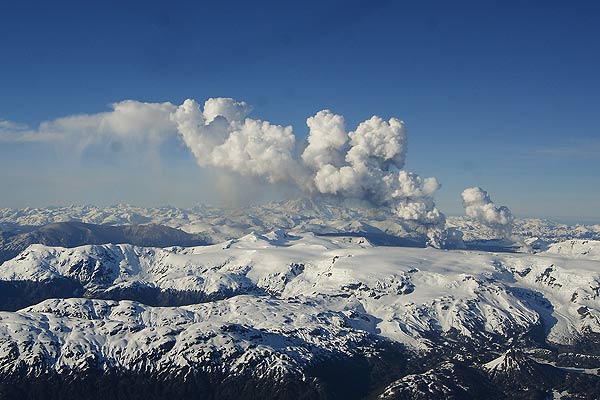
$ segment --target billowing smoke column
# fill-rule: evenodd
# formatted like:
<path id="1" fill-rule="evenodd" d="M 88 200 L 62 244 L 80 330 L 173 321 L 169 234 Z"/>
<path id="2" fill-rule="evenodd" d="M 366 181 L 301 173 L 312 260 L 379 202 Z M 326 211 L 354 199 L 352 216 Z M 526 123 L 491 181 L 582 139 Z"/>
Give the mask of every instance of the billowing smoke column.
<path id="1" fill-rule="evenodd" d="M 472 187 L 464 190 L 461 194 L 466 215 L 493 229 L 505 238 L 509 238 L 511 236 L 514 218 L 510 210 L 505 206 L 497 207 L 490 197 L 487 192 L 479 187 Z"/>
<path id="2" fill-rule="evenodd" d="M 386 121 L 376 116 L 359 124 L 355 131 L 347 132 L 344 118 L 324 109 L 306 120 L 309 128 L 308 145 L 300 157 L 296 156 L 297 143 L 290 126 L 285 127 L 247 117 L 251 108 L 245 103 L 226 98 L 214 98 L 206 101 L 202 110 L 195 100 L 187 100 L 170 115 L 184 141 L 194 154 L 199 165 L 222 168 L 247 176 L 261 177 L 271 183 L 292 182 L 307 193 L 366 200 L 375 205 L 388 207 L 398 216 L 427 232 L 431 246 L 443 246 L 445 217 L 435 206 L 432 196 L 440 186 L 435 178 L 422 178 L 413 173 L 402 170 L 405 163 L 407 145 L 406 130 L 402 121 L 392 118 Z"/>
<path id="3" fill-rule="evenodd" d="M 245 176 L 261 177 L 272 183 L 298 179 L 297 175 L 300 171 L 299 165 L 292 155 L 296 145 L 291 126 L 285 127 L 270 124 L 269 122 L 246 118 L 252 109 L 244 102 L 237 102 L 232 99 L 216 98 L 205 101 L 203 112 L 196 101 L 188 99 L 170 116 L 186 144 L 191 150 L 200 166 L 212 166 L 229 170 Z"/>

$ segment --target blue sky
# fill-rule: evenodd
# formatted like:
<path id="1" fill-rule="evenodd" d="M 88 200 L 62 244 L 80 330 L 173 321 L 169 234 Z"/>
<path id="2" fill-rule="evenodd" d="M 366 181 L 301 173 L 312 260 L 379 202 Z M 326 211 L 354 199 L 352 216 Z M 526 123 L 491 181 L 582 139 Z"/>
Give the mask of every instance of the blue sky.
<path id="1" fill-rule="evenodd" d="M 36 127 L 40 122 L 74 114 L 108 112 L 109 104 L 126 99 L 179 104 L 186 98 L 231 97 L 253 104 L 253 116 L 292 126 L 298 137 L 307 135 L 306 118 L 325 107 L 345 116 L 350 128 L 374 114 L 404 119 L 410 132 L 407 168 L 425 176 L 436 176 L 443 185 L 436 197 L 440 209 L 450 214 L 461 214 L 460 193 L 465 187 L 478 185 L 486 189 L 497 203 L 508 205 L 516 215 L 600 219 L 600 134 L 597 121 L 600 108 L 600 2 L 539 1 L 407 2 L 353 0 L 308 2 L 98 2 L 93 6 L 80 2 L 3 2 L 0 8 L 0 120 Z M 197 168 L 188 150 L 175 140 L 168 140 L 155 157 L 87 152 L 75 155 L 48 143 L 0 143 L 0 207 L 79 203 L 188 204 L 220 201 L 211 172 Z"/>

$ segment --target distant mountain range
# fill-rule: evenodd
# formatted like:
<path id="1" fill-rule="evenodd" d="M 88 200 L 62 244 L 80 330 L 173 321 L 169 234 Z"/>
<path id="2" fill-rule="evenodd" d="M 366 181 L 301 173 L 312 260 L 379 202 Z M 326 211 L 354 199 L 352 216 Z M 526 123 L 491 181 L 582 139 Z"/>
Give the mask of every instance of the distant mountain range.
<path id="1" fill-rule="evenodd" d="M 172 207 L 145 208 L 126 205 L 117 205 L 108 207 L 88 206 L 75 206 L 19 209 L 0 209 L 0 231 L 14 231 L 61 222 L 74 221 L 92 224 L 109 225 L 125 225 L 158 224 L 182 230 L 189 233 L 201 233 L 214 243 L 241 237 L 252 232 L 267 233 L 275 229 L 322 234 L 353 234 L 369 237 L 374 244 L 424 246 L 427 238 L 422 228 L 414 223 L 399 218 L 385 209 L 376 209 L 355 204 L 345 204 L 307 199 L 296 199 L 236 209 L 200 206 L 187 209 Z M 583 239 L 600 240 L 600 225 L 568 225 L 540 219 L 515 220 L 513 232 L 521 237 L 535 241 L 537 246 L 542 247 L 551 243 L 572 239 Z M 446 226 L 461 231 L 466 242 L 490 241 L 499 238 L 497 232 L 477 222 L 464 217 L 448 217 Z"/>
<path id="2" fill-rule="evenodd" d="M 0 232 L 0 263 L 12 258 L 32 244 L 43 244 L 49 246 L 74 247 L 89 244 L 130 244 L 142 246 L 160 247 L 175 246 L 195 246 L 208 244 L 208 238 L 201 234 L 191 234 L 171 227 L 155 224 L 133 225 L 121 225 L 117 226 L 92 224 L 75 221 L 53 223 L 39 227 L 21 227 L 10 231 Z"/>

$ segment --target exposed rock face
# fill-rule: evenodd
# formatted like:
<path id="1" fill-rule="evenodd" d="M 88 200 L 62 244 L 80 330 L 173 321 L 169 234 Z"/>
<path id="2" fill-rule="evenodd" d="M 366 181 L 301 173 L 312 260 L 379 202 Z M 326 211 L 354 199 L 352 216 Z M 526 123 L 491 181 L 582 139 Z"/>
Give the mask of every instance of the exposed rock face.
<path id="1" fill-rule="evenodd" d="M 510 349 L 506 353 L 484 365 L 483 367 L 492 382 L 503 387 L 510 388 L 512 393 L 520 393 L 524 392 L 535 393 L 544 393 L 548 392 L 565 380 L 567 373 L 551 365 L 537 362 L 525 355 L 522 351 L 515 349 Z"/>

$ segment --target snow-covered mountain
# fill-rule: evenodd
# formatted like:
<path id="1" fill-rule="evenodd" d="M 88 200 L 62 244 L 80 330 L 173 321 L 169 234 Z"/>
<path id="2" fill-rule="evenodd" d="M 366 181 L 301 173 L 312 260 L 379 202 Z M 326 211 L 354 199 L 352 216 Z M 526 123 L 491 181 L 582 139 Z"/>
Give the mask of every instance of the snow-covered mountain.
<path id="1" fill-rule="evenodd" d="M 89 244 L 124 243 L 148 246 L 163 247 L 176 245 L 183 246 L 191 246 L 207 244 L 209 239 L 203 234 L 192 234 L 167 226 L 154 224 L 122 225 L 101 225 L 84 223 L 75 221 L 53 223 L 39 227 L 21 227 L 15 230 L 6 232 L 0 232 L 0 263 L 15 256 L 32 244 L 42 244 L 52 246 L 74 247 Z"/>
<path id="2" fill-rule="evenodd" d="M 93 373 L 105 379 L 149 379 L 153 385 L 175 377 L 183 389 L 191 387 L 226 398 L 225 385 L 251 385 L 256 390 L 248 397 L 297 398 L 303 386 L 307 398 L 356 397 L 381 394 L 382 398 L 428 398 L 450 394 L 460 399 L 460 391 L 482 378 L 501 397 L 514 395 L 514 389 L 491 372 L 510 362 L 496 361 L 503 352 L 514 348 L 531 351 L 550 347 L 550 362 L 570 353 L 573 360 L 586 356 L 587 363 L 600 368 L 600 262 L 588 252 L 567 253 L 554 249 L 534 254 L 376 246 L 359 236 L 323 236 L 279 230 L 264 234 L 255 233 L 209 246 L 157 248 L 107 244 L 68 248 L 33 245 L 0 267 L 0 305 L 6 310 L 36 294 L 20 311 L 0 313 L 0 374 L 10 387 L 0 385 L 0 390 L 16 390 L 40 375 L 57 382 Z M 540 396 L 554 389 L 575 391 L 594 376 L 564 372 L 573 385 L 544 386 Z M 354 374 L 361 387 L 354 387 L 335 370 Z M 435 391 L 421 393 L 423 387 L 436 387 Z M 588 241 L 584 245 L 595 247 L 600 243 Z M 534 371 L 549 373 L 545 366 Z"/>
<path id="3" fill-rule="evenodd" d="M 155 398 L 346 398 L 419 399 L 440 398 L 598 398 L 600 392 L 600 226 L 570 226 L 542 220 L 515 220 L 510 239 L 470 219 L 455 217 L 446 218 L 447 250 L 426 247 L 427 229 L 386 212 L 356 204 L 351 205 L 302 199 L 237 209 L 223 209 L 203 206 L 190 209 L 80 206 L 0 211 L 0 246 L 7 255 L 0 267 L 0 398 L 54 398 L 58 399 Z"/>
<path id="4" fill-rule="evenodd" d="M 130 289 L 148 288 L 174 294 L 195 293 L 200 301 L 223 299 L 240 294 L 269 295 L 285 298 L 301 296 L 317 298 L 328 309 L 345 310 L 357 301 L 372 318 L 382 320 L 372 329 L 389 338 L 419 346 L 426 332 L 455 330 L 466 336 L 473 337 L 488 333 L 500 335 L 529 330 L 544 317 L 557 319 L 549 338 L 558 343 L 570 343 L 585 327 L 600 333 L 599 311 L 600 261 L 592 260 L 578 261 L 548 252 L 540 254 L 496 254 L 482 252 L 372 246 L 366 239 L 353 237 L 320 237 L 309 234 L 290 236 L 278 230 L 267 235 L 252 234 L 216 245 L 199 247 L 147 248 L 125 245 L 91 245 L 71 249 L 33 245 L 13 259 L 5 262 L 0 271 L 0 280 L 43 282 L 66 279 L 82 286 L 89 297 L 118 297 Z M 556 312 L 546 315 L 535 308 L 543 306 L 548 301 Z M 587 317 L 582 319 L 583 307 Z"/>
<path id="5" fill-rule="evenodd" d="M 298 199 L 284 202 L 274 202 L 252 207 L 232 209 L 200 206 L 189 209 L 181 209 L 172 207 L 150 208 L 142 208 L 123 205 L 109 207 L 81 206 L 34 209 L 0 209 L 0 226 L 6 231 L 17 230 L 29 226 L 36 226 L 71 220 L 95 224 L 109 224 L 113 225 L 154 223 L 179 229 L 192 234 L 201 233 L 216 243 L 226 240 L 238 238 L 252 232 L 264 234 L 276 229 L 282 229 L 323 234 L 342 233 L 356 233 L 367 234 L 375 241 L 382 244 L 424 246 L 427 241 L 426 228 L 413 222 L 400 219 L 385 209 L 380 210 L 358 204 L 350 206 L 307 199 Z"/>
<path id="6" fill-rule="evenodd" d="M 323 234 L 336 233 L 354 233 L 368 236 L 375 243 L 380 244 L 424 246 L 427 238 L 423 227 L 402 219 L 384 209 L 375 209 L 370 206 L 361 204 L 345 204 L 307 199 L 296 199 L 241 208 L 231 209 L 206 206 L 199 206 L 187 209 L 172 207 L 144 208 L 127 205 L 118 205 L 106 207 L 88 206 L 75 206 L 17 209 L 0 209 L 0 231 L 18 230 L 28 226 L 40 226 L 58 222 L 77 221 L 93 224 L 121 225 L 154 223 L 184 230 L 189 233 L 204 233 L 215 243 L 240 237 L 251 232 L 264 234 L 276 229 L 282 229 Z M 542 247 L 550 243 L 572 239 L 583 239 L 600 240 L 600 225 L 567 225 L 539 219 L 515 220 L 513 234 L 537 241 Z M 488 240 L 497 239 L 498 233 L 479 223 L 464 217 L 448 217 L 446 227 L 462 231 L 465 241 Z"/>
<path id="7" fill-rule="evenodd" d="M 435 399 L 440 398 L 463 399 L 483 398 L 487 399 L 508 398 L 552 398 L 562 392 L 565 398 L 569 398 L 568 381 L 571 377 L 565 371 L 546 363 L 537 362 L 519 350 L 511 348 L 496 358 L 484 364 L 470 364 L 459 361 L 445 361 L 423 373 L 409 374 L 390 384 L 380 395 L 379 399 Z"/>
<path id="8" fill-rule="evenodd" d="M 568 240 L 550 245 L 546 251 L 547 254 L 554 254 L 563 255 L 569 257 L 576 258 L 600 260 L 600 241 L 590 240 Z"/>

